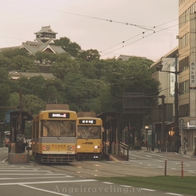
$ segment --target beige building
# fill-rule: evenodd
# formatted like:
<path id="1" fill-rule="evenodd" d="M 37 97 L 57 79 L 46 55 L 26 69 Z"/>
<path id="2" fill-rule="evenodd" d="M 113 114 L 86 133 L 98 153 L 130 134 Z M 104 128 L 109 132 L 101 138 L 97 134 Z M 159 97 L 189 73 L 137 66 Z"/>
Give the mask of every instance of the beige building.
<path id="1" fill-rule="evenodd" d="M 171 135 L 171 130 L 175 132 L 175 98 L 175 83 L 175 74 L 170 73 L 175 70 L 172 64 L 177 65 L 177 71 L 181 73 L 176 74 L 177 75 L 178 89 L 178 105 L 179 127 L 179 131 L 181 138 L 181 142 L 183 146 L 185 137 L 188 141 L 190 151 L 195 148 L 196 140 L 196 0 L 179 0 L 179 32 L 177 36 L 176 36 L 179 41 L 178 47 L 171 51 L 158 61 L 154 63 L 151 67 L 156 67 L 163 63 L 162 69 L 169 72 L 156 72 L 152 76 L 161 82 L 161 90 L 160 95 L 165 95 L 165 106 L 173 103 L 172 110 L 173 118 L 172 122 L 171 120 L 166 107 L 165 114 L 160 114 L 153 117 L 154 121 L 154 125 L 156 130 L 160 136 L 159 130 L 163 129 L 162 121 L 164 117 L 164 136 L 165 138 Z M 159 100 L 159 107 L 161 104 Z"/>
<path id="2" fill-rule="evenodd" d="M 159 140 L 165 143 L 168 141 L 168 151 L 173 151 L 174 149 L 173 145 L 175 132 L 175 103 L 174 105 L 175 97 L 175 69 L 177 65 L 178 67 L 178 62 L 176 56 L 178 52 L 178 47 L 177 47 L 172 50 L 166 54 L 157 61 L 151 65 L 151 68 L 155 68 L 155 73 L 154 71 L 153 78 L 154 78 L 160 82 L 160 91 L 159 96 L 164 96 L 164 98 L 159 97 L 158 102 L 158 109 L 154 109 L 152 115 L 153 131 L 155 134 L 155 139 L 156 145 Z M 156 71 L 156 68 L 162 66 L 162 71 Z M 162 149 L 165 150 L 167 149 Z"/>
<path id="3" fill-rule="evenodd" d="M 179 111 L 180 117 L 183 122 L 183 136 L 188 139 L 189 146 L 192 150 L 194 148 L 196 140 L 196 0 L 179 0 L 179 33 L 178 37 L 179 41 L 179 71 L 181 71 L 178 78 L 179 82 Z"/>

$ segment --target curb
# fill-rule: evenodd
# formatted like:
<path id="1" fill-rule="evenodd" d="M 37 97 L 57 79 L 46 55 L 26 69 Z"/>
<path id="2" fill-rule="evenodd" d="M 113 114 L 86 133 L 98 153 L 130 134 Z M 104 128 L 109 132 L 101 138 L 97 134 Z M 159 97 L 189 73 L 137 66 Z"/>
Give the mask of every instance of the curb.
<path id="1" fill-rule="evenodd" d="M 118 159 L 111 155 L 109 155 L 109 160 L 112 161 L 120 162 Z"/>

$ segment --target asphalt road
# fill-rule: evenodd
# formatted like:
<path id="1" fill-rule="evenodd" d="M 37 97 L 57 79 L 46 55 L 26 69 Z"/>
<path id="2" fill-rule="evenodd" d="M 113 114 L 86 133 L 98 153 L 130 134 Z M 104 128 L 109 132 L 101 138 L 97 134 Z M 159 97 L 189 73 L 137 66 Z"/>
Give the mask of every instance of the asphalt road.
<path id="1" fill-rule="evenodd" d="M 89 161 L 75 162 L 69 165 L 44 165 L 31 162 L 27 164 L 10 164 L 6 161 L 7 153 L 7 148 L 0 148 L 0 195 L 3 196 L 13 195 L 18 196 L 42 196 L 59 195 L 70 196 L 68 195 L 77 196 L 100 195 L 100 194 L 109 196 L 122 195 L 129 195 L 133 194 L 136 196 L 155 196 L 172 195 L 172 193 L 166 193 L 140 187 L 140 188 L 129 186 L 113 184 L 113 183 L 97 181 L 96 176 L 103 176 L 107 177 L 118 176 L 138 175 L 145 176 L 158 175 L 163 174 L 163 169 L 159 168 L 162 163 L 164 163 L 164 159 L 167 157 L 168 162 L 172 161 L 171 167 L 168 170 L 175 174 L 177 172 L 172 170 L 173 167 L 178 168 L 177 162 L 181 160 L 177 155 L 172 156 L 168 154 L 165 155 L 152 153 L 147 153 L 139 151 L 134 151 L 130 156 L 130 161 L 117 162 L 105 161 Z M 192 164 L 193 160 L 187 157 L 183 157 L 183 159 L 190 167 L 186 166 L 193 172 L 188 175 L 194 175 L 195 168 Z"/>

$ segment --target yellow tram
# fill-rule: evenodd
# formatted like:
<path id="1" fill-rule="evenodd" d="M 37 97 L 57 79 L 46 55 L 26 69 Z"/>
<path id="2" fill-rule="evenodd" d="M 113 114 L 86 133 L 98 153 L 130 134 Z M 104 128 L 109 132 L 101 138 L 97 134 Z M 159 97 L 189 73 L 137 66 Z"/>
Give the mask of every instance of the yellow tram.
<path id="1" fill-rule="evenodd" d="M 77 116 L 76 112 L 68 110 L 61 110 L 57 109 L 55 110 L 46 110 L 41 112 L 33 119 L 32 138 L 32 151 L 36 161 L 43 163 L 67 163 L 75 161 L 76 149 L 76 126 Z"/>
<path id="2" fill-rule="evenodd" d="M 83 113 L 78 113 L 77 124 L 77 152 L 76 156 L 77 160 L 83 160 L 96 159 L 100 159 L 102 154 L 102 122 L 101 118 L 97 118 L 88 114 L 83 115 Z"/>

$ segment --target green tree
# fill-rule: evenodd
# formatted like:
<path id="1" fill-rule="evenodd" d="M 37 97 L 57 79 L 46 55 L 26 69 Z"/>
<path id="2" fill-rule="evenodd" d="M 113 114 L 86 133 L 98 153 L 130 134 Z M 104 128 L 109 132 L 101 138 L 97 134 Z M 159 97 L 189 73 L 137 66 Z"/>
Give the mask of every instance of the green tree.
<path id="1" fill-rule="evenodd" d="M 57 60 L 55 64 L 52 66 L 51 70 L 54 75 L 58 78 L 62 80 L 64 80 L 64 78 L 65 78 L 67 74 L 72 73 L 76 73 L 76 75 L 79 71 L 79 68 L 80 66 L 78 62 L 78 61 L 75 60 L 66 55 L 60 55 Z"/>
<path id="2" fill-rule="evenodd" d="M 37 72 L 39 70 L 37 66 L 34 63 L 33 59 L 31 58 L 19 55 L 18 55 L 12 58 L 12 69 L 15 70 L 23 72 L 29 72 L 27 71 L 33 72 Z"/>
<path id="3" fill-rule="evenodd" d="M 20 101 L 20 94 L 18 92 L 14 92 L 10 94 L 9 101 L 9 105 L 15 107 L 16 109 L 18 105 L 19 107 Z"/>
<path id="4" fill-rule="evenodd" d="M 100 59 L 100 55 L 98 51 L 94 49 L 89 49 L 91 50 L 82 51 L 82 52 L 78 54 L 77 58 L 78 58 L 85 61 L 92 61 Z"/>
<path id="5" fill-rule="evenodd" d="M 41 110 L 44 110 L 46 103 L 47 102 L 45 102 L 41 99 L 38 97 L 34 95 L 25 95 L 24 97 L 23 95 L 22 101 L 23 99 L 24 109 L 27 111 L 33 116 L 37 115 Z"/>
<path id="6" fill-rule="evenodd" d="M 9 80 L 9 75 L 8 71 L 4 68 L 0 68 L 0 81 L 1 85 L 2 83 L 6 84 Z"/>
<path id="7" fill-rule="evenodd" d="M 5 49 L 0 52 L 4 55 L 2 56 L 4 56 L 10 59 L 11 59 L 19 55 L 20 56 L 29 57 L 29 52 L 28 54 L 27 50 L 18 48 L 13 48 L 15 49 Z"/>
<path id="8" fill-rule="evenodd" d="M 11 60 L 7 57 L 5 56 L 1 53 L 0 54 L 0 67 L 3 68 L 4 68 L 9 71 L 10 69 Z"/>
<path id="9" fill-rule="evenodd" d="M 0 93 L 0 106 L 2 107 L 9 106 L 9 105 L 10 89 L 8 84 L 0 83 L 0 90 L 1 88 Z M 0 112 L 0 121 L 4 121 L 5 117 L 5 113 L 7 109 L 5 108 L 6 109 L 1 109 Z"/>
<path id="10" fill-rule="evenodd" d="M 73 57 L 76 57 L 78 53 L 81 49 L 81 48 L 77 43 L 73 42 L 71 42 L 69 38 L 64 37 L 60 38 L 58 41 L 58 39 L 54 41 L 55 45 L 61 46 L 67 53 Z"/>
<path id="11" fill-rule="evenodd" d="M 39 62 L 41 63 L 50 63 L 48 64 L 55 62 L 57 59 L 58 55 L 56 54 L 45 52 L 38 52 L 35 54 L 35 58 L 34 56 L 35 60 L 41 61 Z"/>

